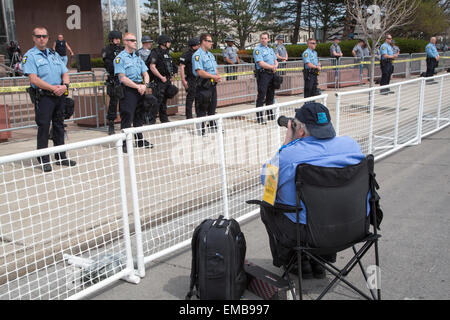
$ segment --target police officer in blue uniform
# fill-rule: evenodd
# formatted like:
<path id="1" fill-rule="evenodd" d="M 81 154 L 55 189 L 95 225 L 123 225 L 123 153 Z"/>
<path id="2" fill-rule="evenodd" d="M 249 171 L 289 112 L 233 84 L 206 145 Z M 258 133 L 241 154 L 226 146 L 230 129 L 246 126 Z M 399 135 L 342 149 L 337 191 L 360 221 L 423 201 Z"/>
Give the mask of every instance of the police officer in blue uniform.
<path id="1" fill-rule="evenodd" d="M 29 77 L 31 84 L 29 91 L 32 100 L 35 105 L 35 120 L 38 127 L 37 140 L 37 149 L 43 149 L 48 147 L 50 122 L 52 122 L 53 128 L 53 142 L 55 146 L 64 145 L 64 98 L 69 89 L 70 81 L 67 67 L 64 64 L 58 53 L 52 50 L 47 48 L 49 38 L 47 29 L 40 27 L 36 27 L 33 31 L 33 39 L 35 46 L 26 53 L 22 61 L 22 67 L 25 75 Z M 75 166 L 77 162 L 67 159 L 65 152 L 55 154 L 56 165 L 69 166 Z M 50 159 L 49 154 L 38 158 L 44 172 L 51 172 L 52 168 L 50 164 Z"/>
<path id="2" fill-rule="evenodd" d="M 274 50 L 268 46 L 269 42 L 269 34 L 265 32 L 260 35 L 260 44 L 253 50 L 253 55 L 256 67 L 256 74 L 258 91 L 257 96 L 256 107 L 263 107 L 265 101 L 267 106 L 274 104 L 275 90 L 273 83 L 274 77 L 278 67 L 278 62 Z M 264 117 L 262 112 L 257 112 L 257 122 L 260 124 L 266 124 Z M 272 110 L 268 110 L 266 113 L 268 120 L 274 120 L 274 115 Z"/>
<path id="3" fill-rule="evenodd" d="M 427 54 L 426 62 L 427 66 L 426 77 L 430 77 L 434 76 L 435 70 L 439 61 L 440 57 L 436 48 L 436 39 L 437 38 L 433 37 L 430 39 L 430 43 L 426 46 L 426 56 Z M 432 84 L 437 82 L 434 81 L 429 81 L 428 79 L 427 84 Z"/>
<path id="4" fill-rule="evenodd" d="M 318 89 L 318 76 L 321 70 L 321 66 L 319 60 L 317 52 L 315 51 L 316 45 L 316 40 L 311 38 L 307 41 L 308 47 L 304 52 L 302 56 L 304 64 L 304 68 L 303 72 L 304 78 L 304 99 L 312 96 L 320 95 L 320 91 Z"/>
<path id="5" fill-rule="evenodd" d="M 217 104 L 217 90 L 216 86 L 221 80 L 220 74 L 219 74 L 215 57 L 210 51 L 213 43 L 211 35 L 205 33 L 200 35 L 200 48 L 192 55 L 192 63 L 193 73 L 197 80 L 197 88 L 195 101 L 196 109 L 196 116 L 201 117 L 215 115 Z M 217 130 L 216 122 L 212 121 L 209 124 L 211 130 Z M 202 128 L 201 132 L 202 136 L 206 135 L 204 122 L 201 124 Z"/>
<path id="6" fill-rule="evenodd" d="M 195 77 L 193 73 L 192 66 L 192 57 L 195 52 L 199 49 L 200 45 L 200 39 L 196 37 L 189 40 L 188 43 L 189 49 L 185 52 L 184 52 L 180 58 L 180 74 L 183 85 L 186 91 L 186 104 L 185 108 L 186 118 L 189 119 L 193 118 L 192 109 L 195 98 L 197 85 Z"/>
<path id="7" fill-rule="evenodd" d="M 229 37 L 226 37 L 224 41 L 225 41 L 227 45 L 223 52 L 223 56 L 226 64 L 231 66 L 229 66 L 225 67 L 225 72 L 228 73 L 236 73 L 238 68 L 237 66 L 232 66 L 240 63 L 240 59 L 238 55 L 237 49 L 234 45 L 234 40 L 232 36 L 227 36 Z M 225 77 L 227 81 L 232 80 L 237 80 L 237 76 L 236 76 Z"/>
<path id="8" fill-rule="evenodd" d="M 398 57 L 398 54 L 394 54 L 393 48 L 391 44 L 392 40 L 392 36 L 389 34 L 386 35 L 386 40 L 380 48 L 380 66 L 382 74 L 381 80 L 380 82 L 380 86 L 389 85 L 390 83 L 391 76 L 393 72 L 393 65 L 392 61 Z M 389 89 L 380 89 L 380 94 L 386 95 L 390 93 L 395 93 Z"/>
<path id="9" fill-rule="evenodd" d="M 114 62 L 114 71 L 122 85 L 123 89 L 123 94 L 119 103 L 119 108 L 121 120 L 121 129 L 130 128 L 132 123 L 134 128 L 142 126 L 144 121 L 143 116 L 137 109 L 138 105 L 143 104 L 145 94 L 149 81 L 148 69 L 143 60 L 135 53 L 137 44 L 136 36 L 131 33 L 126 33 L 123 38 L 125 49 L 116 58 Z M 141 148 L 153 148 L 153 145 L 144 139 L 142 133 L 135 135 L 136 143 L 136 147 Z M 127 152 L 125 141 L 123 147 L 123 152 Z"/>

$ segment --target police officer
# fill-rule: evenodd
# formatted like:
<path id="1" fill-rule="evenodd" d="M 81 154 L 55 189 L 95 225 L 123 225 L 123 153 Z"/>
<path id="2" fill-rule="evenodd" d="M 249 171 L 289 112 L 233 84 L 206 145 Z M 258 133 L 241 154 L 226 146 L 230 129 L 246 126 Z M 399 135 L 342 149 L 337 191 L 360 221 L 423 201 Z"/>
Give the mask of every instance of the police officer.
<path id="1" fill-rule="evenodd" d="M 195 101 L 196 109 L 196 116 L 201 117 L 215 115 L 217 104 L 217 91 L 216 86 L 221 80 L 220 74 L 219 74 L 215 57 L 210 51 L 213 43 L 211 34 L 204 33 L 200 35 L 200 48 L 192 55 L 192 65 L 193 73 L 197 81 L 197 88 Z M 212 121 L 208 124 L 212 130 L 217 130 L 216 122 Z M 201 125 L 202 130 L 201 131 L 202 136 L 206 136 L 205 129 L 205 125 L 203 122 Z"/>
<path id="2" fill-rule="evenodd" d="M 70 84 L 68 70 L 58 53 L 52 50 L 47 48 L 49 38 L 47 30 L 42 27 L 36 27 L 33 31 L 33 40 L 35 47 L 29 50 L 24 56 L 22 62 L 22 66 L 25 75 L 29 77 L 31 84 L 30 94 L 35 105 L 35 120 L 38 127 L 37 140 L 37 149 L 43 149 L 48 147 L 50 122 L 52 122 L 53 128 L 53 142 L 55 146 L 64 145 L 64 98 Z M 56 165 L 69 166 L 75 166 L 77 162 L 67 159 L 65 152 L 55 154 Z M 48 172 L 52 171 L 49 154 L 38 158 L 44 172 Z"/>
<path id="3" fill-rule="evenodd" d="M 132 123 L 134 127 L 139 127 L 143 125 L 143 115 L 137 112 L 137 106 L 143 103 L 145 95 L 146 89 L 149 83 L 148 69 L 144 62 L 135 52 L 137 44 L 136 36 L 131 33 L 125 33 L 123 40 L 125 48 L 114 60 L 114 71 L 122 85 L 123 89 L 123 94 L 120 100 L 119 106 L 121 121 L 121 129 L 130 128 Z M 142 133 L 135 135 L 136 143 L 136 147 L 141 148 L 153 148 L 152 144 L 143 139 Z M 127 152 L 125 141 L 123 147 L 123 152 Z"/>
<path id="4" fill-rule="evenodd" d="M 257 96 L 256 107 L 263 107 L 265 101 L 267 105 L 271 105 L 274 103 L 275 91 L 273 84 L 274 76 L 278 67 L 278 62 L 274 50 L 268 46 L 269 42 L 269 34 L 265 32 L 260 35 L 260 44 L 253 50 L 253 55 L 256 67 L 256 74 L 258 91 Z M 264 117 L 262 112 L 257 112 L 257 122 L 260 124 L 266 124 Z M 268 120 L 274 120 L 274 115 L 272 110 L 268 110 L 266 113 Z"/>
<path id="5" fill-rule="evenodd" d="M 321 70 L 321 65 L 319 62 L 318 54 L 315 50 L 316 46 L 316 39 L 310 38 L 307 43 L 309 47 L 304 51 L 302 56 L 304 64 L 304 68 L 303 72 L 304 76 L 304 99 L 312 96 L 320 95 L 320 91 L 318 89 L 318 76 Z"/>
<path id="6" fill-rule="evenodd" d="M 380 48 L 380 64 L 382 75 L 380 83 L 380 86 L 388 85 L 390 83 L 390 79 L 393 71 L 393 67 L 392 60 L 397 58 L 399 54 L 394 54 L 393 49 L 391 45 L 392 40 L 392 36 L 389 34 L 386 35 L 386 40 Z M 380 94 L 386 95 L 390 93 L 395 93 L 389 89 L 380 89 Z"/>
<path id="7" fill-rule="evenodd" d="M 102 50 L 102 55 L 105 67 L 108 73 L 107 84 L 107 93 L 110 99 L 107 113 L 108 127 L 108 134 L 111 135 L 115 133 L 114 123 L 117 116 L 117 107 L 119 99 L 118 94 L 119 87 L 120 85 L 119 80 L 114 71 L 114 61 L 117 55 L 125 49 L 120 45 L 122 37 L 121 32 L 117 31 L 111 31 L 108 36 L 110 44 Z"/>
<path id="8" fill-rule="evenodd" d="M 341 49 L 339 45 L 340 41 L 340 40 L 337 36 L 333 38 L 333 43 L 330 47 L 330 54 L 331 58 L 335 58 L 338 59 L 343 56 L 342 50 Z"/>
<path id="9" fill-rule="evenodd" d="M 285 46 L 284 45 L 284 36 L 282 35 L 278 35 L 275 40 L 277 41 L 277 45 L 275 49 L 276 58 L 279 63 L 279 67 L 281 68 L 285 68 L 286 66 L 286 61 L 288 61 L 288 54 Z M 279 75 L 285 75 L 286 71 L 279 71 Z"/>
<path id="10" fill-rule="evenodd" d="M 426 60 L 427 66 L 426 77 L 430 77 L 434 76 L 435 70 L 436 67 L 440 58 L 436 46 L 436 38 L 432 37 L 429 44 L 427 44 L 426 49 L 426 56 L 427 56 Z M 426 84 L 432 84 L 437 82 L 428 80 Z"/>
<path id="11" fill-rule="evenodd" d="M 150 63 L 149 58 L 151 53 L 151 49 L 153 41 L 149 36 L 145 35 L 146 36 L 143 36 L 141 40 L 142 44 L 143 47 L 137 50 L 136 53 L 145 63 L 148 68 L 150 69 Z"/>
<path id="12" fill-rule="evenodd" d="M 360 60 L 362 60 L 366 57 L 371 55 L 370 54 L 366 44 L 365 44 L 364 40 L 360 39 L 359 41 L 358 39 L 358 44 L 354 46 L 354 47 L 352 50 L 352 55 Z"/>
<path id="13" fill-rule="evenodd" d="M 195 98 L 196 92 L 196 80 L 192 68 L 192 57 L 195 52 L 199 49 L 200 45 L 200 38 L 193 38 L 188 41 L 189 50 L 185 51 L 180 58 L 180 72 L 182 83 L 187 93 L 186 98 L 186 118 L 189 119 L 193 118 L 192 109 Z"/>
<path id="14" fill-rule="evenodd" d="M 234 46 L 234 40 L 232 36 L 227 36 L 229 37 L 226 37 L 224 41 L 225 41 L 227 45 L 223 52 L 223 56 L 226 64 L 231 65 L 240 64 L 240 59 L 237 52 L 237 48 L 235 47 Z M 237 66 L 228 66 L 226 67 L 225 68 L 225 72 L 228 73 L 236 73 L 237 71 Z M 238 76 L 229 76 L 231 77 L 226 77 L 226 80 L 236 80 Z"/>
<path id="15" fill-rule="evenodd" d="M 154 91 L 153 95 L 158 99 L 159 107 L 159 116 L 161 123 L 169 122 L 167 111 L 168 89 L 172 84 L 174 74 L 177 73 L 177 67 L 174 63 L 170 54 L 171 40 L 167 35 L 160 35 L 157 41 L 159 46 L 150 53 L 150 62 L 151 80 L 155 82 Z M 156 124 L 158 109 L 154 109 L 153 113 L 150 117 L 150 124 Z"/>

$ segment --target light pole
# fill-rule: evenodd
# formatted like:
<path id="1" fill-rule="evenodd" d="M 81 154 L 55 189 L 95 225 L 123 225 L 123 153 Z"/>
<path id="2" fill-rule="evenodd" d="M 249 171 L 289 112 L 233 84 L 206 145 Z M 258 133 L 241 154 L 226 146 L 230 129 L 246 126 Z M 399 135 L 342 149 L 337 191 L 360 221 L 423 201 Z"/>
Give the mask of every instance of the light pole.
<path id="1" fill-rule="evenodd" d="M 161 11 L 160 0 L 158 0 L 158 12 L 159 28 L 159 35 L 162 35 L 162 31 L 161 16 Z"/>

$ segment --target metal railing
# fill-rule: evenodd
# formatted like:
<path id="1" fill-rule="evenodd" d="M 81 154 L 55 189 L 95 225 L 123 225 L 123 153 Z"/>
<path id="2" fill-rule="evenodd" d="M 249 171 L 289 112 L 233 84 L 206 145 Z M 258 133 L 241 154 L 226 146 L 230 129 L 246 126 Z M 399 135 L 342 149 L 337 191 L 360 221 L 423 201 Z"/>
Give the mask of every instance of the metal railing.
<path id="1" fill-rule="evenodd" d="M 289 115 L 306 102 L 315 100 L 328 105 L 326 95 L 274 105 L 207 117 L 128 129 L 119 134 L 98 139 L 8 156 L 0 158 L 0 299 L 78 299 L 94 293 L 120 278 L 135 283 L 145 276 L 145 264 L 189 245 L 194 228 L 204 219 L 221 215 L 241 221 L 258 214 L 258 210 L 244 202 L 249 199 L 259 198 L 263 192 L 260 180 L 261 166 L 276 153 L 283 140 L 286 130 L 272 121 L 265 125 L 257 124 L 256 113 L 272 110 L 276 118 L 283 114 Z M 334 125 L 338 135 L 349 135 L 359 142 L 364 153 L 373 153 L 378 160 L 407 146 L 418 144 L 422 138 L 450 125 L 450 74 L 435 77 L 416 79 L 381 87 L 336 93 L 336 104 L 327 106 L 335 118 Z M 76 167 L 60 167 L 53 162 L 53 172 L 44 174 L 37 162 L 36 157 L 68 150 L 70 159 L 78 161 Z M 134 140 L 135 133 L 142 133 L 143 138 L 156 145 L 153 149 L 136 148 Z M 215 121 L 218 129 L 207 128 L 205 137 L 202 133 L 202 124 Z M 390 88 L 395 94 L 381 94 L 380 89 Z M 128 153 L 123 155 L 122 146 L 125 141 Z"/>
<path id="2" fill-rule="evenodd" d="M 29 86 L 29 79 L 26 77 L 17 77 L 13 78 L 1 78 L 2 88 L 7 87 L 23 87 L 13 92 L 6 92 L 0 93 L 0 132 L 4 132 L 24 129 L 37 127 L 35 120 L 34 106 L 31 101 L 29 96 L 24 87 Z M 74 88 L 69 89 L 69 96 L 75 101 L 75 112 L 73 117 L 65 122 L 73 121 L 76 122 L 89 120 L 93 119 L 92 125 L 99 126 L 98 115 L 100 102 L 98 90 L 99 85 L 86 87 Z M 96 78 L 94 72 L 83 72 L 69 74 L 71 82 L 81 83 L 95 82 Z"/>

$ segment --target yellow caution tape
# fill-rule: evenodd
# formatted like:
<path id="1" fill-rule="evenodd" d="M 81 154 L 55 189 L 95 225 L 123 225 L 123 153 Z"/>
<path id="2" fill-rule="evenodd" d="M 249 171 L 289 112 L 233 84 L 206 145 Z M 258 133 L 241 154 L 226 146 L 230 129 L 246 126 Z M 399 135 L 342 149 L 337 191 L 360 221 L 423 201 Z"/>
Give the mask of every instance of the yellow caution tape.
<path id="1" fill-rule="evenodd" d="M 78 88 L 84 88 L 101 87 L 105 85 L 105 82 L 101 81 L 96 82 L 92 82 L 72 83 L 70 86 L 71 89 Z M 360 61 L 362 62 L 351 64 L 343 65 L 327 66 L 323 66 L 322 69 L 323 70 L 341 69 L 363 65 L 369 65 L 373 62 L 369 61 Z M 0 88 L 0 93 L 5 93 L 26 92 L 26 89 L 30 86 L 18 86 L 14 87 L 6 87 Z M 243 72 L 226 73 L 220 75 L 222 77 L 242 76 L 247 75 L 254 75 L 253 71 L 247 71 Z M 393 63 L 400 63 L 417 61 L 426 60 L 425 56 L 424 57 L 409 59 L 401 60 L 394 60 Z M 297 67 L 295 68 L 282 68 L 276 70 L 278 71 L 302 71 L 305 69 L 302 67 Z M 181 80 L 181 77 L 177 76 L 178 77 L 174 77 L 174 80 Z M 450 59 L 450 57 L 442 56 L 441 59 Z M 375 61 L 375 64 L 380 64 L 380 61 Z"/>
<path id="2" fill-rule="evenodd" d="M 105 81 L 100 81 L 96 82 L 90 82 L 74 83 L 70 84 L 70 88 L 86 88 L 97 87 L 101 87 L 105 85 Z M 0 93 L 15 93 L 26 92 L 27 88 L 31 87 L 29 85 L 27 86 L 22 86 L 6 87 L 0 88 Z"/>

